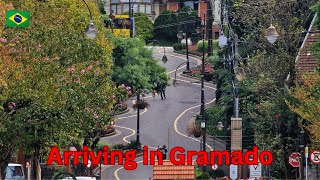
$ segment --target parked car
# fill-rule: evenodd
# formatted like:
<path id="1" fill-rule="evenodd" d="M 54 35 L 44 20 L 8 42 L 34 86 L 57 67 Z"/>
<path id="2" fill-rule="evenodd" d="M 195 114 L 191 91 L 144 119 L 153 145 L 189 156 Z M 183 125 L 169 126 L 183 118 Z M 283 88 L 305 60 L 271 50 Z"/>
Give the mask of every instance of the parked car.
<path id="1" fill-rule="evenodd" d="M 96 180 L 96 177 L 82 176 L 78 176 L 74 178 L 76 178 L 76 180 Z M 73 178 L 71 177 L 65 177 L 65 178 L 61 180 L 73 180 Z"/>
<path id="2" fill-rule="evenodd" d="M 5 180 L 25 180 L 25 174 L 24 176 L 23 166 L 20 164 L 13 163 L 9 163 L 7 167 L 6 172 Z"/>

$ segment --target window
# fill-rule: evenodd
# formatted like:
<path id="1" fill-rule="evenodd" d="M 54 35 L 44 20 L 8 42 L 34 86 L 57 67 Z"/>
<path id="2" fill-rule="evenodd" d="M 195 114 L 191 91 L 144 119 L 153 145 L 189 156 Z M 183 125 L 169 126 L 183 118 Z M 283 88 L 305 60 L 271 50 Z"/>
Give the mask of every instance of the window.
<path id="1" fill-rule="evenodd" d="M 112 4 L 111 9 L 114 14 L 117 14 L 116 6 L 118 5 L 113 5 Z"/>
<path id="2" fill-rule="evenodd" d="M 143 0 L 143 2 L 151 2 L 151 0 Z"/>
<path id="3" fill-rule="evenodd" d="M 119 0 L 123 3 L 128 3 L 130 1 L 128 0 Z"/>
<path id="4" fill-rule="evenodd" d="M 121 4 L 117 5 L 117 13 L 115 14 L 122 14 L 123 13 L 122 10 Z"/>
<path id="5" fill-rule="evenodd" d="M 145 13 L 145 11 L 146 5 L 144 4 L 140 4 L 140 11 L 141 13 Z"/>
<path id="6" fill-rule="evenodd" d="M 123 4 L 123 12 L 129 12 L 129 4 Z"/>
<path id="7" fill-rule="evenodd" d="M 187 1 L 183 4 L 185 4 L 185 6 L 187 6 L 191 8 L 192 9 L 194 9 L 194 2 L 192 1 Z"/>
<path id="8" fill-rule="evenodd" d="M 118 3 L 120 1 L 118 0 L 111 0 L 111 3 Z"/>
<path id="9" fill-rule="evenodd" d="M 152 14 L 152 9 L 151 4 L 147 4 L 146 7 L 146 14 Z"/>
<path id="10" fill-rule="evenodd" d="M 133 7 L 133 12 L 138 13 L 138 4 L 134 4 Z"/>

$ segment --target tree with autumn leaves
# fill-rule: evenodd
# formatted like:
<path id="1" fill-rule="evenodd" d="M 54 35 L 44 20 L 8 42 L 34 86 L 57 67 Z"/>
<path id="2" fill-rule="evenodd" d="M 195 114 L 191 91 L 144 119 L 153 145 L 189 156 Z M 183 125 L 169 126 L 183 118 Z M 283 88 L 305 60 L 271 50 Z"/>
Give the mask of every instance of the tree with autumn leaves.
<path id="1" fill-rule="evenodd" d="M 5 167 L 17 149 L 24 148 L 26 155 L 33 157 L 33 163 L 36 168 L 40 155 L 45 158 L 51 146 L 57 146 L 64 149 L 74 145 L 86 145 L 93 148 L 99 135 L 99 129 L 108 123 L 110 116 L 110 110 L 113 105 L 114 83 L 110 80 L 112 63 L 111 58 L 112 45 L 105 36 L 99 13 L 94 2 L 88 1 L 95 23 L 98 27 L 99 31 L 96 39 L 92 40 L 84 36 L 84 31 L 89 21 L 89 14 L 85 4 L 71 0 L 27 1 L 15 1 L 9 2 L 0 0 L 0 13 L 1 19 L 5 19 L 5 11 L 11 9 L 26 10 L 30 11 L 31 19 L 30 27 L 24 29 L 14 28 L 4 28 L 4 22 L 0 21 L 0 64 L 1 68 L 0 74 L 0 176 L 4 178 Z M 34 179 L 38 175 L 33 174 Z"/>
<path id="2" fill-rule="evenodd" d="M 319 120 L 320 114 L 320 73 L 313 73 L 304 75 L 302 79 L 303 83 L 292 89 L 291 94 L 293 100 L 286 102 L 291 110 L 299 115 L 302 119 L 306 121 L 306 122 L 300 124 L 309 132 L 310 136 L 312 149 L 320 149 L 320 118 Z"/>
<path id="3" fill-rule="evenodd" d="M 222 54 L 227 52 L 220 52 L 220 58 L 213 61 L 217 84 L 217 105 L 207 110 L 208 114 L 216 112 L 207 119 L 217 122 L 221 120 L 226 120 L 225 124 L 229 124 L 234 112 L 233 88 L 231 80 L 235 76 L 239 81 L 239 113 L 242 118 L 243 124 L 243 135 L 247 137 L 252 137 L 243 140 L 243 147 L 249 149 L 254 145 L 259 146 L 259 149 L 272 151 L 274 158 L 274 162 L 269 166 L 270 172 L 272 177 L 283 179 L 295 178 L 295 169 L 288 163 L 287 158 L 292 152 L 300 150 L 299 145 L 300 125 L 299 114 L 289 108 L 286 101 L 291 100 L 291 96 L 285 87 L 286 81 L 288 74 L 294 74 L 295 60 L 303 39 L 300 32 L 305 31 L 309 27 L 312 14 L 310 7 L 317 2 L 304 0 L 300 1 L 258 0 L 260 1 L 250 0 L 245 1 L 239 0 L 234 1 L 228 1 L 228 19 L 233 30 L 239 36 L 238 51 L 238 75 L 233 74 L 233 67 L 232 62 L 226 61 Z M 270 22 L 274 25 L 280 36 L 274 44 L 269 43 L 265 37 L 266 29 L 270 26 Z M 223 25 L 225 34 L 228 34 L 228 26 Z"/>

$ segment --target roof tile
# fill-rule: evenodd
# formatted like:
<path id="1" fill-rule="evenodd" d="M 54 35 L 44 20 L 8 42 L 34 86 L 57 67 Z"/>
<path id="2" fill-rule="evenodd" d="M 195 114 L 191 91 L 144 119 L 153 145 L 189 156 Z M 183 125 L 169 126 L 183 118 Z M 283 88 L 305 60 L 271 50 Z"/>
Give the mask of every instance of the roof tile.
<path id="1" fill-rule="evenodd" d="M 311 51 L 311 47 L 312 47 L 314 43 L 318 42 L 319 37 L 318 36 L 316 32 L 312 32 L 316 30 L 317 29 L 313 26 L 313 22 L 311 25 L 311 31 L 309 34 L 300 50 L 300 53 L 298 54 L 298 58 L 295 65 L 296 75 L 295 79 L 298 81 L 300 81 L 303 74 L 309 72 L 314 72 L 316 69 L 318 65 L 318 64 L 315 57 L 313 52 Z"/>
<path id="2" fill-rule="evenodd" d="M 164 160 L 162 165 L 158 165 L 158 162 L 156 161 L 154 166 L 153 167 L 153 178 L 154 180 L 158 180 L 167 179 L 165 180 L 174 179 L 186 179 L 184 180 L 190 179 L 194 179 L 194 164 L 190 165 L 176 165 L 172 164 L 169 160 Z M 187 164 L 187 163 L 188 162 L 184 163 Z"/>

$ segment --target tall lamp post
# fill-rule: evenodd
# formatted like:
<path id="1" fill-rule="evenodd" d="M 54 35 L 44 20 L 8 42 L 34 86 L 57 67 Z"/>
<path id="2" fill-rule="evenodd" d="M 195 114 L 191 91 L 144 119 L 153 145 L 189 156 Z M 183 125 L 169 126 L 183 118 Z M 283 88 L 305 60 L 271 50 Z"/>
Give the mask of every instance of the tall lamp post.
<path id="1" fill-rule="evenodd" d="M 181 31 L 179 31 L 179 33 L 177 35 L 178 38 L 181 39 L 185 38 L 186 40 L 186 60 L 187 58 L 186 65 L 187 63 L 186 70 L 183 72 L 185 73 L 189 73 L 190 71 L 190 64 L 189 57 L 188 42 L 188 28 L 186 28 L 186 33 L 184 33 Z"/>
<path id="2" fill-rule="evenodd" d="M 201 127 L 203 130 L 203 138 L 202 143 L 203 141 L 203 148 L 202 146 L 203 151 L 206 151 L 206 124 L 205 111 L 205 107 L 204 90 L 204 83 L 205 65 L 205 48 L 204 44 L 205 36 L 206 18 L 206 14 L 204 12 L 204 19 L 202 29 L 202 58 L 201 75 L 201 106 L 200 113 L 201 123 Z M 203 168 L 203 172 L 206 172 L 206 165 L 204 165 Z M 201 29 L 197 28 L 197 33 L 201 33 Z"/>
<path id="3" fill-rule="evenodd" d="M 204 23 L 202 27 L 202 41 L 203 45 L 202 52 L 202 56 L 201 75 L 201 104 L 200 113 L 201 123 L 201 127 L 203 130 L 203 138 L 202 143 L 203 141 L 203 148 L 202 146 L 203 151 L 206 151 L 206 120 L 204 110 L 205 112 L 205 108 L 204 89 L 204 83 L 205 65 L 205 49 L 204 45 L 205 27 L 205 20 Z M 173 82 L 173 85 L 176 86 L 177 84 L 176 77 L 176 73 L 178 68 L 181 64 L 180 64 L 177 68 L 175 72 L 175 78 Z M 203 172 L 206 172 L 206 165 L 204 165 L 203 168 Z M 201 29 L 199 28 L 197 28 L 197 33 L 201 33 Z M 190 62 L 188 60 L 187 63 L 187 67 Z M 205 18 L 205 12 L 204 14 L 204 20 Z M 181 63 L 183 64 L 185 63 Z"/>

